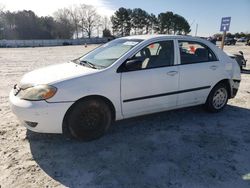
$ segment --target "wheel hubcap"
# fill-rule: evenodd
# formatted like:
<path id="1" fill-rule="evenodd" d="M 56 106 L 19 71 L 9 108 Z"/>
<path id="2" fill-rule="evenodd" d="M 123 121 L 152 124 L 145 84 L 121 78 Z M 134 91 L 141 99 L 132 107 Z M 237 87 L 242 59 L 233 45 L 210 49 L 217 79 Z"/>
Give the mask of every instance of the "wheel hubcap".
<path id="1" fill-rule="evenodd" d="M 101 119 L 100 120 L 100 115 L 97 110 L 93 109 L 88 109 L 90 110 L 85 111 L 80 118 L 81 120 L 81 126 L 86 129 L 93 130 L 95 130 L 97 128 L 100 123 Z"/>
<path id="2" fill-rule="evenodd" d="M 217 90 L 214 95 L 213 100 L 213 104 L 214 108 L 218 109 L 222 108 L 225 104 L 227 100 L 227 95 L 228 95 L 226 90 L 225 88 L 221 88 Z"/>

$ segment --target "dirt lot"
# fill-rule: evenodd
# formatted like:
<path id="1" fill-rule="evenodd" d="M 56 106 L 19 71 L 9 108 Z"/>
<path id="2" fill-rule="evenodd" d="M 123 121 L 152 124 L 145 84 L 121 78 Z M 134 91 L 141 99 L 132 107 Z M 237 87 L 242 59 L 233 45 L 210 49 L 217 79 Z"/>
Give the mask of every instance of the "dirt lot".
<path id="1" fill-rule="evenodd" d="M 73 140 L 67 140 L 62 135 L 40 134 L 27 131 L 10 111 L 8 101 L 8 94 L 13 85 L 18 82 L 23 74 L 33 69 L 55 63 L 61 63 L 79 56 L 94 47 L 83 48 L 85 46 L 69 46 L 65 47 L 24 48 L 14 49 L 0 49 L 0 121 L 0 188 L 21 187 L 123 187 L 142 187 L 201 188 L 205 187 L 220 188 L 250 188 L 250 66 L 242 73 L 242 80 L 239 92 L 236 98 L 229 101 L 229 104 L 223 112 L 216 114 L 207 113 L 200 107 L 190 108 L 156 114 L 117 122 L 106 136 L 96 141 L 85 143 Z M 250 65 L 250 48 L 239 45 L 225 48 L 227 52 L 236 52 L 241 49 L 245 53 Z"/>

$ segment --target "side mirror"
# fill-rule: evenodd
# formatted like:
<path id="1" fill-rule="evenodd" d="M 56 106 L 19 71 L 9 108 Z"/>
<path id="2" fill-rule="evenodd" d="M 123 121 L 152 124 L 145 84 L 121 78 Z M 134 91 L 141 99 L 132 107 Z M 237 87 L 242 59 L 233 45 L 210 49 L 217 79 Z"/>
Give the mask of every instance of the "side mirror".
<path id="1" fill-rule="evenodd" d="M 140 70 L 142 66 L 142 62 L 144 62 L 140 59 L 128 59 L 118 68 L 117 72 L 119 73 L 122 72 L 126 72 Z"/>
<path id="2" fill-rule="evenodd" d="M 134 71 L 140 69 L 141 69 L 142 64 L 142 60 L 138 59 L 130 59 L 132 60 L 127 60 L 125 63 L 125 67 L 127 71 Z"/>
<path id="3" fill-rule="evenodd" d="M 243 56 L 243 52 L 241 51 L 238 52 Z"/>

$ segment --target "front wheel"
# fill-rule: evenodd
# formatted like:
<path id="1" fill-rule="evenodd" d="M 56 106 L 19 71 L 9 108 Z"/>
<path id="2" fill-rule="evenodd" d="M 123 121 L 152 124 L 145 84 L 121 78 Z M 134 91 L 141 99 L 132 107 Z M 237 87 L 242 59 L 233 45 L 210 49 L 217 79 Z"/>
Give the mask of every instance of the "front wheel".
<path id="1" fill-rule="evenodd" d="M 74 137 L 85 141 L 88 141 L 96 139 L 100 137 L 106 132 L 110 125 L 112 120 L 111 111 L 109 107 L 103 100 L 97 99 L 85 99 L 87 100 L 80 101 L 75 104 L 70 112 L 67 117 L 67 124 L 69 133 Z"/>
<path id="2" fill-rule="evenodd" d="M 212 89 L 209 95 L 205 104 L 206 109 L 211 112 L 218 112 L 222 110 L 226 105 L 229 97 L 228 95 L 227 86 L 226 88 L 225 84 L 218 84 Z"/>

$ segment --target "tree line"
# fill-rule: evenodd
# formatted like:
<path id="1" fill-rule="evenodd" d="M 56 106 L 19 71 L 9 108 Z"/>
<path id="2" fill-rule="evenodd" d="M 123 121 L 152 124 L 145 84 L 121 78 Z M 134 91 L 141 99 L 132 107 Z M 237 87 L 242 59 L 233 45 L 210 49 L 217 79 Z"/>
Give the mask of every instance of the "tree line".
<path id="1" fill-rule="evenodd" d="M 170 11 L 156 15 L 147 13 L 146 11 L 139 8 L 131 9 L 127 9 L 122 7 L 117 10 L 111 18 L 113 33 L 119 36 L 127 36 L 131 34 L 146 34 L 150 33 L 169 34 L 187 34 L 191 31 L 190 26 L 186 19 L 183 17 Z"/>
<path id="2" fill-rule="evenodd" d="M 185 18 L 172 12 L 161 13 L 157 15 L 151 14 L 139 8 L 132 9 L 120 8 L 109 18 L 100 16 L 94 7 L 90 5 L 81 4 L 76 6 L 72 6 L 58 10 L 51 16 L 37 16 L 32 10 L 26 10 L 13 12 L 9 11 L 5 11 L 0 6 L 0 39 L 61 39 L 82 38 L 100 36 L 108 37 L 112 36 L 123 36 L 152 33 L 167 34 L 187 34 L 191 31 L 189 24 Z"/>
<path id="3" fill-rule="evenodd" d="M 245 38 L 250 39 L 250 33 L 246 33 L 242 32 L 238 33 L 240 32 L 234 33 L 230 33 L 229 31 L 226 35 L 226 37 L 231 38 L 239 38 L 237 39 L 241 38 Z M 218 34 L 214 34 L 215 37 L 219 39 L 223 38 L 222 37 L 222 34 L 220 33 L 216 33 Z"/>
<path id="4" fill-rule="evenodd" d="M 92 6 L 82 4 L 78 6 L 73 6 L 57 10 L 53 16 L 38 17 L 34 12 L 29 10 L 17 11 L 18 12 L 2 11 L 0 9 L 0 39 L 66 39 L 84 37 L 91 37 L 93 31 L 97 29 L 100 26 L 104 26 L 107 18 L 103 18 L 97 14 L 96 9 Z"/>

